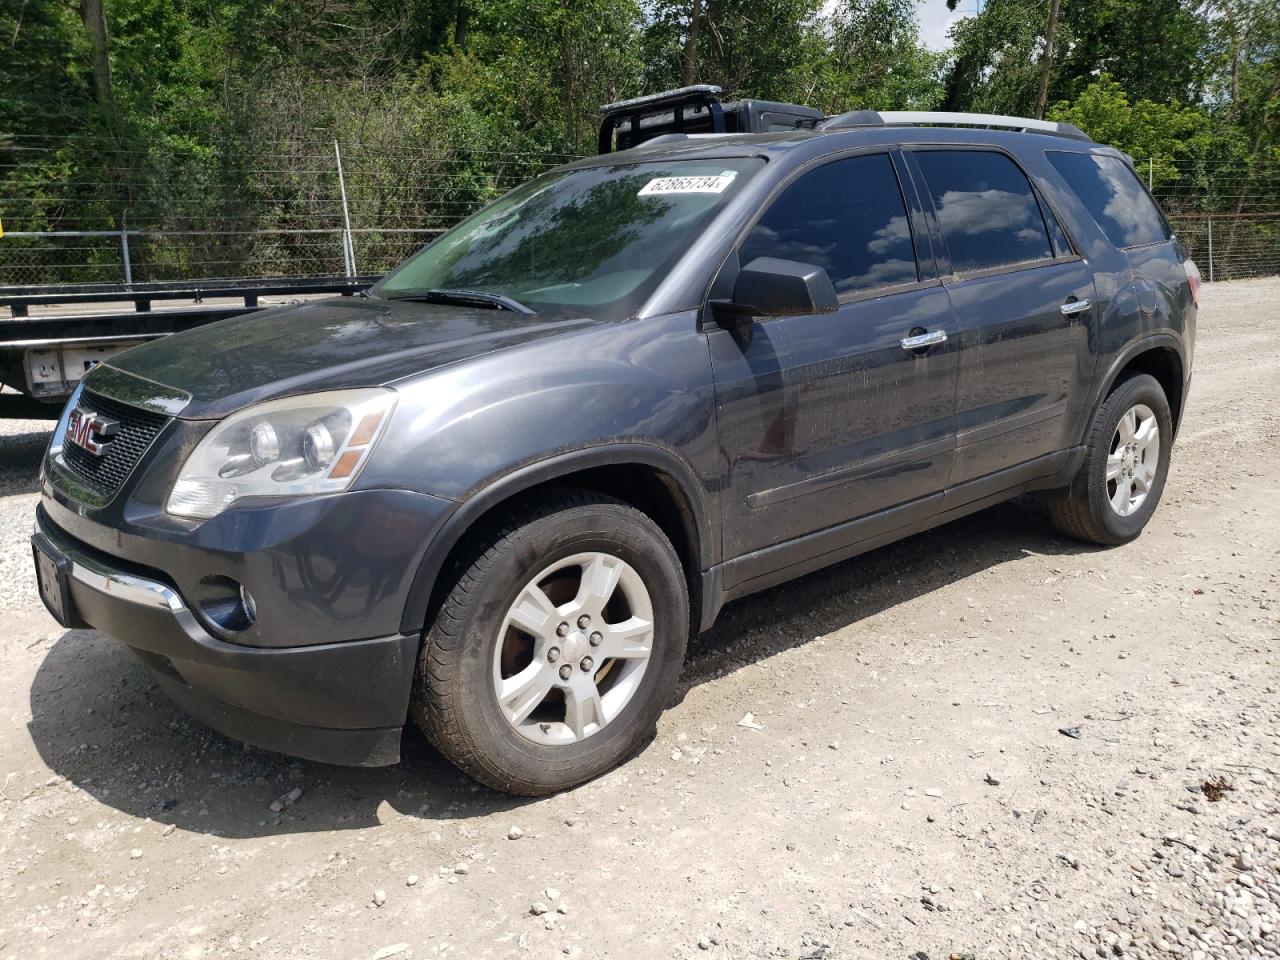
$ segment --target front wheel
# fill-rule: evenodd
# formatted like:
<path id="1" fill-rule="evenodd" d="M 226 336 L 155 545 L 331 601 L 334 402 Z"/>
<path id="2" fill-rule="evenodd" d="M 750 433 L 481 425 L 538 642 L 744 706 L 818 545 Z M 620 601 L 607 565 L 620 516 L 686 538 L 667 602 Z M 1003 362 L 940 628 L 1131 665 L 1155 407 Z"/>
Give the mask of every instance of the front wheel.
<path id="1" fill-rule="evenodd" d="M 586 491 L 563 491 L 524 507 L 474 541 L 469 557 L 426 634 L 412 706 L 418 724 L 441 752 L 472 777 L 499 790 L 537 796 L 572 787 L 604 773 L 634 753 L 649 737 L 679 675 L 689 633 L 688 589 L 678 557 L 660 528 L 645 514 L 612 498 Z"/>
<path id="2" fill-rule="evenodd" d="M 1086 444 L 1086 455 L 1079 471 L 1068 489 L 1049 498 L 1050 515 L 1056 526 L 1069 536 L 1103 545 L 1118 545 L 1137 538 L 1157 507 L 1167 476 L 1173 440 L 1172 419 L 1168 400 L 1159 382 L 1147 374 L 1136 374 L 1117 384 L 1095 415 Z"/>

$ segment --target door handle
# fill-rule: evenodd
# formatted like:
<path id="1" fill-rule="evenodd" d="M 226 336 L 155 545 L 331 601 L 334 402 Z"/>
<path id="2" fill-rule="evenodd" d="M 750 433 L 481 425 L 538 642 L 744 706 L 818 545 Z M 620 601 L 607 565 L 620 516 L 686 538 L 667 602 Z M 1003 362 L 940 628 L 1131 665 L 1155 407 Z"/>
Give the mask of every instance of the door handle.
<path id="1" fill-rule="evenodd" d="M 1060 308 L 1063 315 L 1070 316 L 1086 311 L 1091 307 L 1091 301 L 1088 299 L 1073 299 L 1063 304 Z"/>
<path id="2" fill-rule="evenodd" d="M 942 330 L 935 330 L 905 337 L 900 342 L 902 348 L 910 352 L 929 348 L 945 342 L 948 338 L 946 332 Z"/>

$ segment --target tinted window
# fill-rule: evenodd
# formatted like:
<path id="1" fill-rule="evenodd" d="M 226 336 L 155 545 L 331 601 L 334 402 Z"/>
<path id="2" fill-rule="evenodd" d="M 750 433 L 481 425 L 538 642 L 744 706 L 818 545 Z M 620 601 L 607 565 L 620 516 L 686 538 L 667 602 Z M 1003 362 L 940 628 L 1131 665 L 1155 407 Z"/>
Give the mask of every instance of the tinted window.
<path id="1" fill-rule="evenodd" d="M 955 273 L 969 273 L 1053 257 L 1045 223 L 1036 198 L 1024 174 L 1007 156 L 993 151 L 919 151 L 915 157 L 925 177 Z"/>
<path id="2" fill-rule="evenodd" d="M 742 265 L 764 255 L 825 267 L 838 293 L 843 293 L 917 281 L 916 262 L 904 201 L 891 160 L 887 154 L 872 154 L 829 163 L 800 177 L 777 198 L 751 232 L 739 253 Z"/>
<path id="3" fill-rule="evenodd" d="M 1112 244 L 1118 247 L 1138 246 L 1168 240 L 1169 233 L 1157 207 L 1143 188 L 1132 170 L 1118 158 L 1104 155 L 1050 151 L 1046 156 L 1078 196 Z"/>
<path id="4" fill-rule="evenodd" d="M 1041 211 L 1048 226 L 1053 243 L 1055 255 L 1061 257 L 1074 255 L 1074 251 L 1066 235 L 1054 213 L 1041 202 Z"/>

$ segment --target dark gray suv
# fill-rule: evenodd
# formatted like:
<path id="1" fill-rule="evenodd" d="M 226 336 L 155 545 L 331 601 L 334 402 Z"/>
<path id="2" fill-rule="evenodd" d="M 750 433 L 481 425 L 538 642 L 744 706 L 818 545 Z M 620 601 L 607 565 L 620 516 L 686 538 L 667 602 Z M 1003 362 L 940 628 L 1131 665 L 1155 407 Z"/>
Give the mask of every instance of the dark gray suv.
<path id="1" fill-rule="evenodd" d="M 1159 502 L 1191 373 L 1198 273 L 1125 157 L 1062 125 L 989 117 L 856 114 L 772 134 L 671 135 L 560 168 L 511 192 L 432 243 L 363 295 L 268 310 L 139 346 L 90 372 L 64 412 L 44 461 L 34 549 L 42 597 L 61 624 L 98 627 L 130 647 L 168 695 L 201 721 L 236 738 L 301 757 L 362 766 L 397 762 L 407 716 L 461 769 L 499 790 L 542 795 L 604 773 L 645 743 L 677 680 L 690 632 L 709 628 L 724 603 L 1030 490 L 1046 491 L 1054 520 L 1073 537 L 1115 545 L 1137 537 Z"/>

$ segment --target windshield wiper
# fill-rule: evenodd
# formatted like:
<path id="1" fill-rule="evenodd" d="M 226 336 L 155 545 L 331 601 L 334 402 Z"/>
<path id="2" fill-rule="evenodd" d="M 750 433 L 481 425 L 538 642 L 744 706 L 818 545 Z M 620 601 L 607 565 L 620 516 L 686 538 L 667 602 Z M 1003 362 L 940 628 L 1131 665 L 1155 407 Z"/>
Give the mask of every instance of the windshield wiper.
<path id="1" fill-rule="evenodd" d="M 399 300 L 408 300 L 435 303 L 442 303 L 472 306 L 481 306 L 494 309 L 500 309 L 527 315 L 534 315 L 535 311 L 511 297 L 484 291 L 455 289 L 435 288 L 423 292 L 400 295 L 391 295 L 386 299 Z"/>

